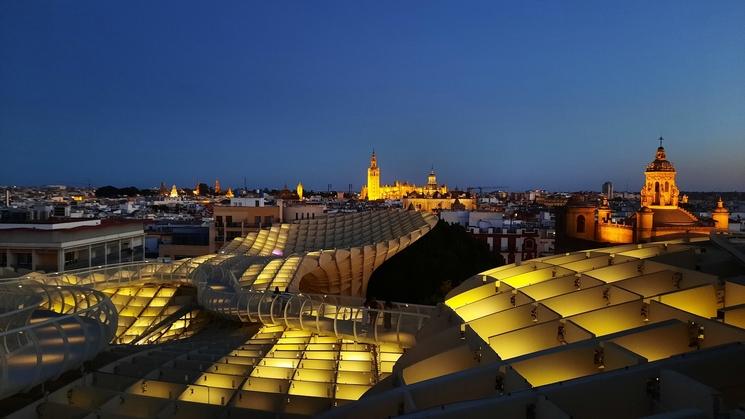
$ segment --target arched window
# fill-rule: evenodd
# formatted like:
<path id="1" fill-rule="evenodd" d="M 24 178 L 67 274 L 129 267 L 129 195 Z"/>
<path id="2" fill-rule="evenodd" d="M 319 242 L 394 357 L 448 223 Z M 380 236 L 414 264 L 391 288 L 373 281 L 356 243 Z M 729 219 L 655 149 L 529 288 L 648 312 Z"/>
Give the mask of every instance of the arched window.
<path id="1" fill-rule="evenodd" d="M 666 181 L 665 184 L 665 192 L 669 192 L 669 182 Z"/>
<path id="2" fill-rule="evenodd" d="M 584 233 L 585 231 L 585 218 L 582 214 L 577 216 L 576 225 L 576 232 L 579 233 Z"/>
<path id="3" fill-rule="evenodd" d="M 661 200 L 660 197 L 661 187 L 660 189 L 660 184 L 659 182 L 655 182 L 655 196 L 653 204 L 655 205 L 659 205 Z"/>

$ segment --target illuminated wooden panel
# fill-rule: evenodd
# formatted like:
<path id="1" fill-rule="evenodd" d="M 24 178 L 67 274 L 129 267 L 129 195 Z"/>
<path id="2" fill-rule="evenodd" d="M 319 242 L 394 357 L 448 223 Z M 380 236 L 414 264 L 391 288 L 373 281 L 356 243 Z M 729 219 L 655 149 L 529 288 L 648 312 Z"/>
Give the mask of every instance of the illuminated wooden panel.
<path id="1" fill-rule="evenodd" d="M 590 257 L 563 265 L 564 268 L 579 272 L 584 272 L 610 266 L 610 256 L 606 254 L 601 254 L 593 253 Z M 621 264 L 625 262 L 635 261 L 637 259 L 633 258 L 616 255 L 613 259 L 612 264 Z"/>
<path id="2" fill-rule="evenodd" d="M 449 350 L 438 353 L 430 357 L 417 362 L 405 368 L 403 372 L 403 377 L 406 384 L 411 384 L 441 376 L 473 367 L 477 365 L 472 352 L 466 345 L 460 345 Z"/>
<path id="3" fill-rule="evenodd" d="M 510 364 L 512 368 L 529 382 L 534 387 L 540 386 L 592 375 L 621 368 L 639 363 L 640 359 L 611 345 L 606 345 L 603 349 L 604 361 L 601 365 L 597 363 L 596 355 L 597 347 L 588 345 L 582 347 L 578 347 L 546 354 L 524 360 L 518 361 Z"/>
<path id="4" fill-rule="evenodd" d="M 335 398 L 342 400 L 357 400 L 371 387 L 367 385 L 345 384 L 336 384 L 336 389 Z"/>
<path id="5" fill-rule="evenodd" d="M 243 376 L 228 375 L 224 372 L 218 373 L 210 373 L 203 373 L 194 383 L 195 384 L 212 387 L 231 389 L 236 389 L 243 382 Z"/>
<path id="6" fill-rule="evenodd" d="M 275 353 L 271 353 L 270 355 L 262 359 L 260 366 L 265 367 L 263 366 L 273 367 L 293 369 L 297 367 L 300 362 L 300 359 L 295 357 L 291 358 L 282 358 L 276 357 Z"/>
<path id="7" fill-rule="evenodd" d="M 562 255 L 551 256 L 538 259 L 546 263 L 558 266 L 562 266 L 576 261 L 583 260 L 587 258 L 586 252 L 577 252 L 575 253 L 570 253 Z"/>
<path id="8" fill-rule="evenodd" d="M 304 355 L 306 359 L 317 360 L 336 360 L 338 357 L 338 352 L 332 351 L 305 351 Z"/>
<path id="9" fill-rule="evenodd" d="M 307 359 L 301 359 L 300 368 L 324 370 L 334 370 L 336 367 L 336 362 L 333 360 L 329 360 Z"/>
<path id="10" fill-rule="evenodd" d="M 338 371 L 337 378 L 337 383 L 351 384 L 362 385 L 370 385 L 373 381 L 373 373 L 368 371 Z"/>
<path id="11" fill-rule="evenodd" d="M 372 356 L 369 351 L 342 351 L 339 358 L 340 360 L 351 361 L 372 361 Z"/>
<path id="12" fill-rule="evenodd" d="M 561 322 L 556 320 L 535 325 L 498 335 L 489 338 L 489 344 L 501 359 L 505 360 L 560 346 L 563 344 L 560 338 L 560 328 L 563 327 L 563 342 L 570 343 L 590 339 L 593 335 L 570 322 Z"/>
<path id="13" fill-rule="evenodd" d="M 190 384 L 179 397 L 178 400 L 217 405 L 225 405 L 230 399 L 233 393 L 233 390 Z"/>
<path id="14" fill-rule="evenodd" d="M 249 409 L 270 412 L 275 412 L 280 411 L 282 406 L 286 403 L 286 398 L 285 394 L 241 390 L 236 393 L 236 396 L 233 401 L 234 406 Z"/>
<path id="15" fill-rule="evenodd" d="M 243 386 L 243 390 L 273 393 L 286 394 L 289 388 L 289 379 L 277 379 L 252 376 L 247 378 Z"/>
<path id="16" fill-rule="evenodd" d="M 532 302 L 531 298 L 518 291 L 515 293 L 502 293 L 471 303 L 456 309 L 457 314 L 465 321 L 469 321 L 517 306 Z"/>
<path id="17" fill-rule="evenodd" d="M 679 252 L 689 250 L 691 246 L 679 244 L 669 244 L 667 247 L 662 244 L 649 244 L 644 246 L 640 249 L 634 249 L 622 252 L 619 254 L 636 258 L 643 259 L 651 258 L 662 254 Z"/>
<path id="18" fill-rule="evenodd" d="M 537 301 L 565 294 L 576 291 L 582 288 L 589 288 L 603 283 L 602 281 L 583 275 L 578 278 L 575 274 L 559 277 L 533 285 L 521 288 L 520 292 L 524 293 L 533 299 Z"/>
<path id="19" fill-rule="evenodd" d="M 664 294 L 657 298 L 660 302 L 706 318 L 716 317 L 719 306 L 717 302 L 716 291 L 712 285 L 708 285 L 691 289 Z"/>
<path id="20" fill-rule="evenodd" d="M 137 394 L 142 396 L 172 399 L 177 395 L 181 394 L 185 390 L 186 386 L 185 384 L 177 384 L 156 380 L 142 379 L 144 380 L 139 380 L 127 388 L 125 392 L 132 394 Z"/>
<path id="21" fill-rule="evenodd" d="M 489 337 L 526 327 L 539 323 L 558 319 L 560 316 L 544 306 L 539 304 L 535 306 L 531 304 L 526 304 L 471 321 L 467 324 L 485 341 L 488 342 Z"/>
<path id="22" fill-rule="evenodd" d="M 544 268 L 550 268 L 554 266 L 543 262 L 531 260 L 519 265 L 508 265 L 505 269 L 495 272 L 490 272 L 489 276 L 496 278 L 498 280 L 503 281 L 512 278 L 519 277 L 520 275 L 541 270 Z M 537 279 L 540 275 L 536 277 Z"/>
<path id="23" fill-rule="evenodd" d="M 540 301 L 547 307 L 565 317 L 581 313 L 611 305 L 619 304 L 641 298 L 640 296 L 616 287 L 603 285 L 585 289 Z"/>
<path id="24" fill-rule="evenodd" d="M 299 395 L 311 397 L 320 397 L 329 398 L 333 397 L 333 385 L 327 382 L 323 382 L 303 381 L 293 380 L 290 386 L 289 393 L 291 395 Z"/>
<path id="25" fill-rule="evenodd" d="M 360 371 L 364 372 L 371 371 L 371 362 L 367 361 L 339 361 L 338 368 L 341 371 Z"/>
<path id="26" fill-rule="evenodd" d="M 740 306 L 736 308 L 724 311 L 724 320 L 726 324 L 732 325 L 740 328 L 745 329 L 745 306 Z"/>
<path id="27" fill-rule="evenodd" d="M 501 281 L 511 286 L 511 287 L 520 289 L 531 285 L 541 283 L 561 276 L 573 274 L 575 271 L 556 266 L 548 266 L 543 268 L 523 273 L 502 279 Z"/>
<path id="28" fill-rule="evenodd" d="M 606 283 L 611 283 L 646 274 L 650 274 L 664 270 L 666 266 L 661 264 L 647 263 L 643 263 L 636 261 L 630 261 L 632 262 L 620 263 L 615 263 L 611 266 L 593 270 L 585 273 L 587 275 L 596 278 Z"/>
<path id="29" fill-rule="evenodd" d="M 612 339 L 611 341 L 620 346 L 643 357 L 651 362 L 695 350 L 695 346 L 691 347 L 689 337 L 688 327 L 685 323 L 679 322 L 671 323 L 662 323 L 658 325 L 652 325 L 649 329 Z"/>
<path id="30" fill-rule="evenodd" d="M 730 307 L 745 304 L 745 278 L 733 278 L 725 282 L 725 302 L 724 300 L 725 307 Z"/>
<path id="31" fill-rule="evenodd" d="M 634 300 L 629 302 L 601 308 L 584 313 L 569 317 L 568 319 L 597 336 L 602 336 L 647 325 L 642 308 L 644 304 L 642 300 Z"/>
<path id="32" fill-rule="evenodd" d="M 308 368 L 303 365 L 296 371 L 293 377 L 293 381 L 302 381 L 325 382 L 333 382 L 334 378 L 335 372 L 333 367 L 328 369 L 312 369 Z"/>
<path id="33" fill-rule="evenodd" d="M 491 282 L 464 292 L 457 295 L 449 299 L 445 302 L 450 308 L 455 309 L 482 299 L 495 295 L 496 291 L 496 283 Z"/>

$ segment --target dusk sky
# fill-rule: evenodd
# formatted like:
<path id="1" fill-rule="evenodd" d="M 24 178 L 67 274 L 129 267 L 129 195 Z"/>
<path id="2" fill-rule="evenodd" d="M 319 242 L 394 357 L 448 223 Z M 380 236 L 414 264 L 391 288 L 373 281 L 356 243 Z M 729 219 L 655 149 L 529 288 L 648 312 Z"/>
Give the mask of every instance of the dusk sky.
<path id="1" fill-rule="evenodd" d="M 404 180 L 423 184 L 431 165 L 448 186 L 503 186 L 515 191 L 537 188 L 556 190 L 598 189 L 605 180 L 613 181 L 617 190 L 639 190 L 644 166 L 654 157 L 657 136 L 665 136 L 668 157 L 676 166 L 681 190 L 745 190 L 745 1 L 534 2 L 462 1 L 300 1 L 140 2 L 7 0 L 0 2 L 0 185 L 71 184 L 157 186 L 161 181 L 186 187 L 218 178 L 224 186 L 242 186 L 244 175 L 250 187 L 293 185 L 300 180 L 309 188 L 360 189 L 373 147 L 378 154 L 382 181 Z"/>

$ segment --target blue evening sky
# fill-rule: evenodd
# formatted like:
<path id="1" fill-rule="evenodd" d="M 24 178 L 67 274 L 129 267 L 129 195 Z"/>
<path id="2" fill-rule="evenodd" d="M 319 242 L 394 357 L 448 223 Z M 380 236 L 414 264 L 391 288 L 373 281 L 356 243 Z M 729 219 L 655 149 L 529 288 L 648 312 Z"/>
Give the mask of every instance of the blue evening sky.
<path id="1" fill-rule="evenodd" d="M 678 169 L 682 190 L 745 190 L 745 1 L 369 1 L 63 1 L 1 0 L 0 5 L 0 184 L 30 185 L 50 183 L 155 186 L 161 181 L 186 186 L 219 178 L 224 186 L 241 186 L 245 176 L 250 187 L 293 185 L 300 179 L 309 188 L 360 189 L 372 148 L 378 152 L 384 183 L 398 179 L 421 183 L 433 165 L 440 181 L 453 186 L 505 186 L 513 190 L 544 188 L 555 190 L 599 189 L 604 180 L 614 181 L 617 190 L 640 188 L 643 168 L 653 157 L 659 135 L 666 137 L 668 156 Z"/>

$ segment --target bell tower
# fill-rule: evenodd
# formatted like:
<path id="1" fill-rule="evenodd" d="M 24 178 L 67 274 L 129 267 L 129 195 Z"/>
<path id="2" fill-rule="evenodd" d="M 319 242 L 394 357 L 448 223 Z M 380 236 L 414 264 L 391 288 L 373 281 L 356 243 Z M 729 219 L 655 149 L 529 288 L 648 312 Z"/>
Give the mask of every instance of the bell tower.
<path id="1" fill-rule="evenodd" d="M 380 190 L 380 170 L 377 164 L 377 160 L 375 152 L 373 150 L 370 162 L 370 166 L 367 171 L 367 200 L 376 200 L 382 198 Z"/>
<path id="2" fill-rule="evenodd" d="M 641 191 L 641 206 L 651 208 L 678 208 L 679 191 L 676 185 L 675 180 L 676 172 L 671 162 L 666 159 L 666 153 L 662 144 L 663 138 L 659 137 L 660 145 L 657 149 L 656 153 L 655 160 L 648 164 L 645 171 L 645 183 Z"/>

